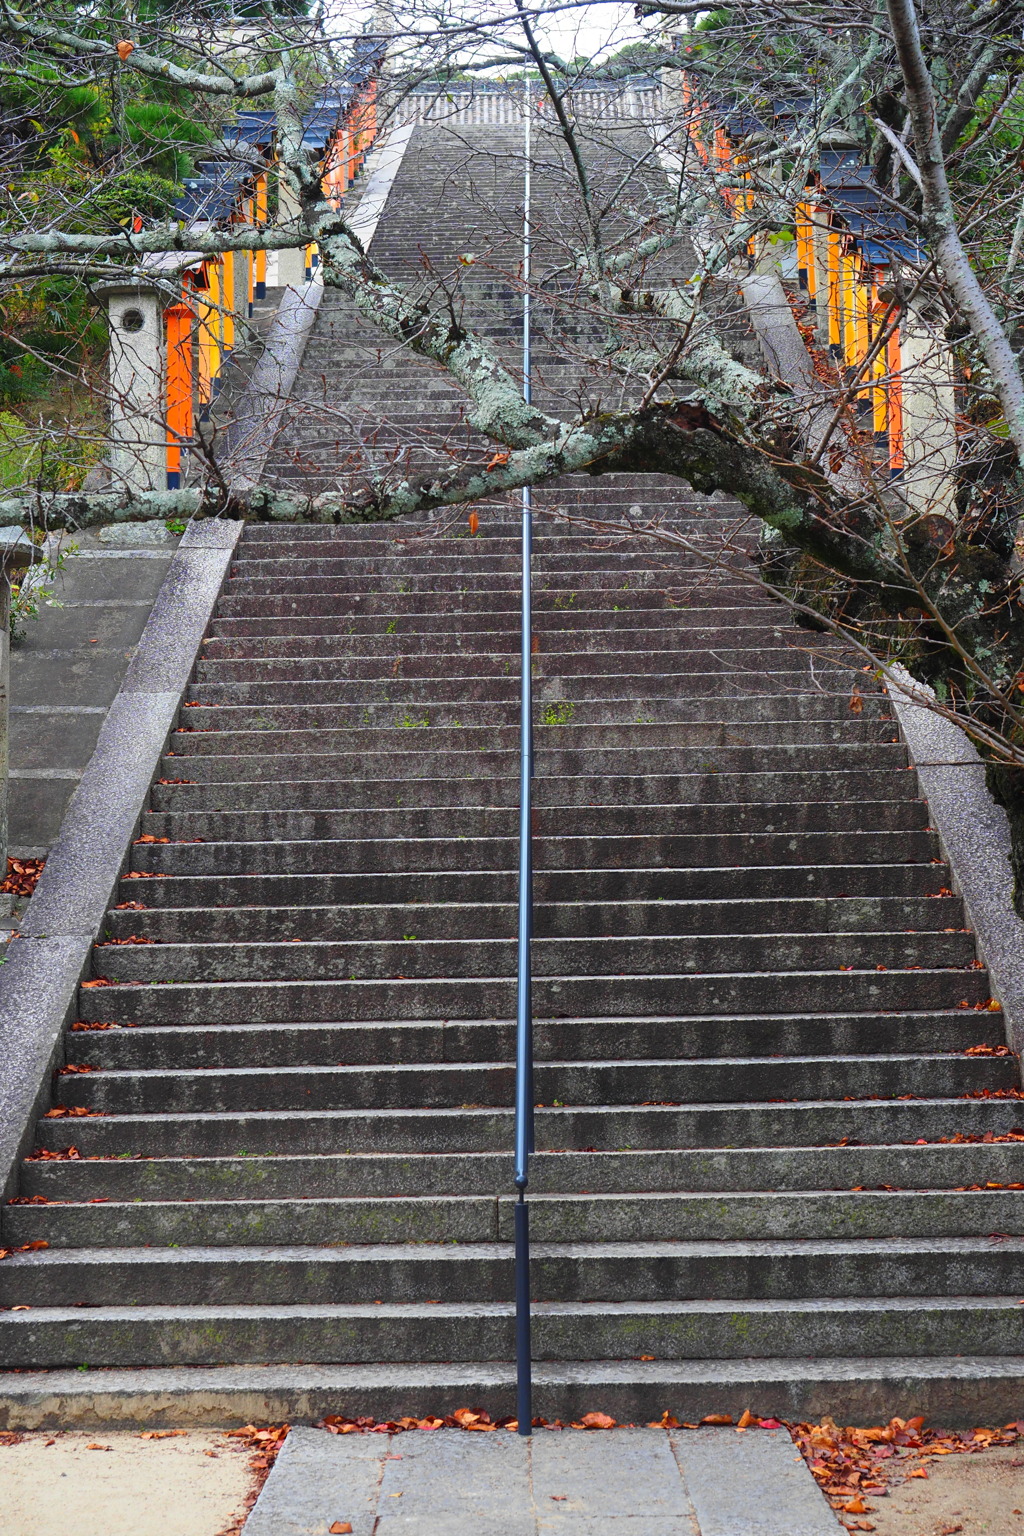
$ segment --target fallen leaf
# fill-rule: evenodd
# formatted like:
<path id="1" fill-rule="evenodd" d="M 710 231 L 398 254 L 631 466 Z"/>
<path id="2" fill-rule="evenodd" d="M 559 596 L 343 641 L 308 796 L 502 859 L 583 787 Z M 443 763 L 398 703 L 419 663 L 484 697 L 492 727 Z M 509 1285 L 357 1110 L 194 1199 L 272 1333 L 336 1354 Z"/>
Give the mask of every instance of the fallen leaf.
<path id="1" fill-rule="evenodd" d="M 474 510 L 469 513 L 468 520 L 468 524 L 470 533 L 475 536 L 478 532 L 479 528 L 479 517 L 476 511 Z"/>
<path id="2" fill-rule="evenodd" d="M 702 1425 L 732 1425 L 734 1421 L 730 1415 L 707 1415 L 700 1421 Z"/>
<path id="3" fill-rule="evenodd" d="M 183 1429 L 165 1429 L 161 1430 L 153 1430 L 141 1432 L 139 1437 L 145 1439 L 160 1439 L 172 1437 L 186 1436 L 188 1432 Z"/>
<path id="4" fill-rule="evenodd" d="M 87 1444 L 86 1449 L 96 1451 L 111 1451 L 113 1447 L 97 1442 Z"/>
<path id="5" fill-rule="evenodd" d="M 749 1409 L 744 1411 L 737 1425 L 737 1430 L 745 1430 L 753 1425 L 757 1425 L 759 1422 Z"/>
<path id="6" fill-rule="evenodd" d="M 911 1471 L 907 1474 L 908 1478 L 928 1479 L 928 1472 L 923 1468 L 918 1468 Z"/>
<path id="7" fill-rule="evenodd" d="M 328 1528 L 332 1536 L 345 1536 L 345 1533 L 351 1533 L 353 1529 L 352 1524 L 347 1521 L 336 1521 Z"/>
<path id="8" fill-rule="evenodd" d="M 580 1422 L 586 1429 L 611 1429 L 615 1427 L 617 1422 L 614 1418 L 599 1412 L 592 1412 L 583 1416 Z"/>

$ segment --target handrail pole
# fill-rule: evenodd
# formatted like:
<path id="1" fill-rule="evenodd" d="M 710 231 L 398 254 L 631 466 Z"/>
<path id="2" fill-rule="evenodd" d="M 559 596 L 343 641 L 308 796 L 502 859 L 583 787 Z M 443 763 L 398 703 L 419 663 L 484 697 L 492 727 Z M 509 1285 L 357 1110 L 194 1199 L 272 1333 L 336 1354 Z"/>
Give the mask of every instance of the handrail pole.
<path id="1" fill-rule="evenodd" d="M 532 716 L 532 603 L 531 580 L 532 550 L 532 503 L 529 485 L 522 488 L 521 557 L 521 591 L 520 807 L 517 972 L 515 1139 L 515 1312 L 518 1434 L 528 1436 L 532 1433 L 532 1371 L 528 1207 L 525 1196 L 529 1177 L 529 1155 L 534 1149 L 534 1126 L 531 975 L 532 901 L 532 791 L 533 763 Z M 525 154 L 523 244 L 523 389 L 526 402 L 531 401 L 530 309 L 531 213 L 531 136 L 529 84 L 524 82 L 526 104 L 524 142 Z"/>

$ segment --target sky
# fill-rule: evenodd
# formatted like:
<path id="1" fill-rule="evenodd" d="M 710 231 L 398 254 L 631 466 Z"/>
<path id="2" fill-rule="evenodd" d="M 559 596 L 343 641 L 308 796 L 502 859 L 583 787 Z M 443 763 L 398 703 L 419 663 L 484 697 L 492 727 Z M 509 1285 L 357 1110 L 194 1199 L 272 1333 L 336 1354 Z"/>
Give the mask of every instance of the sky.
<path id="1" fill-rule="evenodd" d="M 565 58 L 606 54 L 646 35 L 652 30 L 649 21 L 645 26 L 636 19 L 634 4 L 608 0 L 605 3 L 592 3 L 542 16 L 534 24 L 541 45 Z M 450 15 L 460 14 L 478 19 L 490 13 L 509 19 L 515 15 L 514 0 L 444 0 L 434 0 L 435 5 Z M 372 13 L 373 5 L 357 0 L 328 0 L 327 11 L 346 29 L 357 30 Z M 403 15 L 421 17 L 432 8 L 429 0 L 400 0 L 390 0 L 389 8 L 398 21 L 400 32 Z M 531 9 L 540 9 L 544 0 L 527 0 Z M 417 30 L 423 31 L 424 21 L 418 21 Z"/>

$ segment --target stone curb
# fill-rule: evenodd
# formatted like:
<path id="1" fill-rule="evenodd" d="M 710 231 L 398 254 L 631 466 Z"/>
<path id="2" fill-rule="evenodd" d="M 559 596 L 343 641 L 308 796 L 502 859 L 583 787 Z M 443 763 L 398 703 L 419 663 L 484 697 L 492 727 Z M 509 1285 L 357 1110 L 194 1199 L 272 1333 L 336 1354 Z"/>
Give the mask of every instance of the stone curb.
<path id="1" fill-rule="evenodd" d="M 15 1191 L 20 1160 L 33 1139 L 36 1120 L 50 1094 L 49 1073 L 59 1061 L 65 1028 L 73 1016 L 79 984 L 138 827 L 147 794 L 164 749 L 243 524 L 210 519 L 191 524 L 176 551 L 120 689 L 105 719 L 94 753 L 69 804 L 56 842 L 16 937 L 9 946 L 0 971 L 0 1190 L 5 1198 Z"/>
<path id="2" fill-rule="evenodd" d="M 265 346 L 227 432 L 229 478 L 237 478 L 240 472 L 249 483 L 259 482 L 291 395 L 325 288 L 319 276 L 299 288 L 287 287 L 267 336 Z M 365 187 L 349 225 L 366 248 L 372 239 L 413 132 L 414 124 L 394 129 L 367 158 Z"/>
<path id="3" fill-rule="evenodd" d="M 1010 832 L 1006 814 L 987 792 L 983 762 L 965 734 L 956 725 L 899 691 L 899 669 L 894 669 L 890 696 L 946 859 L 950 866 L 957 893 L 963 898 L 981 957 L 988 966 L 993 994 L 1003 1006 L 1008 1042 L 1017 1055 L 1024 1053 L 1024 922 L 1013 907 L 1013 883 L 1010 859 Z M 928 691 L 915 681 L 913 687 L 919 694 Z"/>

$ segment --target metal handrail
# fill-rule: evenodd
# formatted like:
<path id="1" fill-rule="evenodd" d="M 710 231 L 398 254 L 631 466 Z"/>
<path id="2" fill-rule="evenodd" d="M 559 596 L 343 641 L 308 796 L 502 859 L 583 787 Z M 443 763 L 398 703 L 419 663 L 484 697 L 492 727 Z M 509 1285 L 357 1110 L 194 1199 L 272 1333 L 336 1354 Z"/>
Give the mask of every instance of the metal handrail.
<path id="1" fill-rule="evenodd" d="M 521 565 L 522 604 L 521 619 L 520 785 L 515 1122 L 515 1295 L 518 1434 L 529 1436 L 532 1429 L 532 1375 L 529 1264 L 529 1220 L 526 1193 L 529 1177 L 529 1156 L 534 1150 L 534 1124 L 531 959 L 532 915 L 532 779 L 534 770 L 532 728 L 532 499 L 529 485 L 522 488 Z M 531 253 L 531 109 L 528 83 L 524 82 L 526 101 L 524 140 L 525 153 L 523 248 L 523 391 L 526 403 L 531 401 L 530 299 Z"/>

